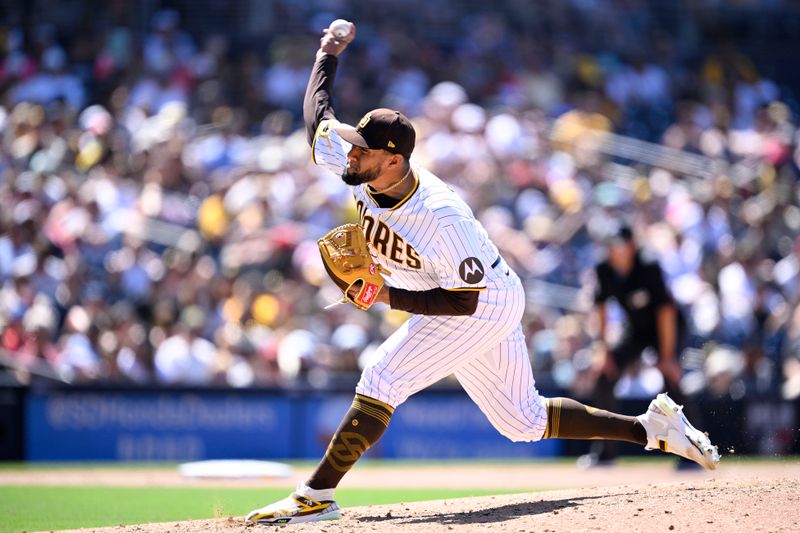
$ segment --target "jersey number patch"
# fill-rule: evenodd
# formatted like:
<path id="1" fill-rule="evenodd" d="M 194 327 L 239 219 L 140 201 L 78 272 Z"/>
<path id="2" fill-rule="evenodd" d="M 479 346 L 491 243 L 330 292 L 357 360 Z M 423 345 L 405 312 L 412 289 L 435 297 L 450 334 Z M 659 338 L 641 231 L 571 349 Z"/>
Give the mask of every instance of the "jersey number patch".
<path id="1" fill-rule="evenodd" d="M 459 266 L 459 275 L 463 281 L 469 284 L 475 284 L 481 281 L 484 276 L 484 269 L 482 264 L 476 257 L 469 257 L 461 262 Z"/>

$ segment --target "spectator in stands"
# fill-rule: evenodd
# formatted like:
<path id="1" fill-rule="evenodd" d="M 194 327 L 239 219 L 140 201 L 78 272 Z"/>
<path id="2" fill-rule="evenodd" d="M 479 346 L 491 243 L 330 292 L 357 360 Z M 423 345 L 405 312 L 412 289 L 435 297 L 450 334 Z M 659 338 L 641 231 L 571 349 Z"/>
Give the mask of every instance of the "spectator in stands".
<path id="1" fill-rule="evenodd" d="M 85 91 L 80 79 L 76 76 L 68 72 L 67 56 L 64 50 L 57 46 L 51 46 L 44 51 L 41 58 L 41 64 L 42 70 L 14 87 L 10 99 L 13 104 L 21 102 L 33 102 L 45 105 L 57 102 L 65 102 L 74 113 L 83 108 L 85 101 Z"/>

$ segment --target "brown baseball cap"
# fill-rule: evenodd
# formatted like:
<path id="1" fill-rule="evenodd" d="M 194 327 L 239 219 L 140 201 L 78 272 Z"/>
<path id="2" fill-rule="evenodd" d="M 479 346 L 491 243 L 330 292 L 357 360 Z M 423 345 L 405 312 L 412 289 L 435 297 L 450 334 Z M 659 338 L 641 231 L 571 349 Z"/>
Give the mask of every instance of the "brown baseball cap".
<path id="1" fill-rule="evenodd" d="M 409 157 L 413 151 L 415 144 L 415 131 L 409 119 L 399 111 L 383 108 L 379 108 L 369 112 L 361 119 L 356 127 L 343 124 L 336 125 L 334 129 L 343 139 L 352 144 L 366 149 L 381 149 Z"/>

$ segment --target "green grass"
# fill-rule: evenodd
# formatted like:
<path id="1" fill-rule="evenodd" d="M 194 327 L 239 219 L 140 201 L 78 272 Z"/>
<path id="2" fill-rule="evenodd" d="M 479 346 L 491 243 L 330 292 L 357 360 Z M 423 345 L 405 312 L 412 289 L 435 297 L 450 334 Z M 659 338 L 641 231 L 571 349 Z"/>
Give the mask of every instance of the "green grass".
<path id="1" fill-rule="evenodd" d="M 209 518 L 220 516 L 240 516 L 255 508 L 286 496 L 286 489 L 264 488 L 97 487 L 61 486 L 18 486 L 0 485 L 0 533 L 49 530 Z M 485 495 L 516 491 L 461 489 L 343 489 L 337 493 L 337 500 L 345 507 Z M 176 468 L 176 463 L 63 462 L 59 463 L 0 463 L 0 471 L 23 471 L 77 469 L 117 469 L 122 470 L 161 469 L 171 471 Z M 533 461 L 525 459 L 467 461 L 463 460 L 445 461 L 394 461 L 372 460 L 359 464 L 359 468 L 402 469 L 409 466 L 439 468 L 443 466 L 473 466 L 527 464 L 538 461 L 545 465 L 562 464 L 573 469 L 574 458 L 561 458 L 553 460 Z M 731 455 L 724 458 L 725 464 L 738 463 L 798 463 L 800 457 L 745 457 Z M 622 465 L 673 463 L 673 458 L 660 455 L 623 458 Z M 308 467 L 317 463 L 308 461 L 289 461 L 293 467 Z"/>
<path id="2" fill-rule="evenodd" d="M 0 532 L 38 531 L 184 520 L 243 515 L 255 508 L 286 496 L 286 489 L 200 488 L 141 488 L 50 486 L 0 486 Z M 503 493 L 497 490 L 451 489 L 343 489 L 337 493 L 337 502 L 345 507 L 485 495 Z"/>

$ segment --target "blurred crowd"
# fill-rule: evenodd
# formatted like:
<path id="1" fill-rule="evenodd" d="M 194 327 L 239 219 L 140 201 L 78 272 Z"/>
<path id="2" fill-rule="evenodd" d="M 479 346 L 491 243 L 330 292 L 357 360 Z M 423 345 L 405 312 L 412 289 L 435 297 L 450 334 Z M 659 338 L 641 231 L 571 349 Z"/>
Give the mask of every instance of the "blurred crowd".
<path id="1" fill-rule="evenodd" d="M 541 4 L 508 0 L 482 8 L 479 3 L 411 0 L 399 7 L 389 2 L 264 3 L 204 1 L 205 21 L 189 31 L 186 10 L 142 10 L 127 2 L 108 2 L 96 12 L 73 15 L 69 29 L 54 22 L 26 23 L 24 9 L 0 25 L 0 367 L 10 379 L 105 383 L 272 386 L 351 384 L 380 341 L 407 317 L 384 308 L 362 313 L 347 305 L 321 310 L 340 296 L 321 265 L 315 240 L 333 226 L 356 219 L 351 194 L 340 180 L 313 166 L 300 122 L 302 97 L 321 28 L 338 15 L 357 20 L 358 38 L 342 59 L 335 90 L 338 116 L 350 122 L 379 104 L 398 108 L 412 116 L 419 136 L 413 159 L 446 180 L 464 196 L 510 263 L 530 286 L 525 324 L 538 383 L 585 393 L 595 359 L 592 343 L 597 326 L 588 319 L 593 267 L 610 220 L 625 220 L 634 227 L 638 241 L 657 254 L 692 329 L 691 348 L 684 353 L 685 387 L 721 395 L 800 396 L 800 156 L 796 96 L 720 33 L 729 22 L 744 41 L 782 33 L 762 21 L 785 7 L 783 2 L 677 2 L 576 0 Z M 248 43 L 248 19 L 261 25 Z"/>

